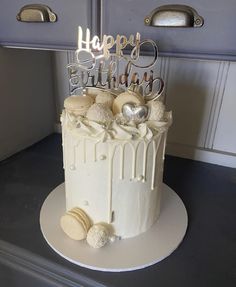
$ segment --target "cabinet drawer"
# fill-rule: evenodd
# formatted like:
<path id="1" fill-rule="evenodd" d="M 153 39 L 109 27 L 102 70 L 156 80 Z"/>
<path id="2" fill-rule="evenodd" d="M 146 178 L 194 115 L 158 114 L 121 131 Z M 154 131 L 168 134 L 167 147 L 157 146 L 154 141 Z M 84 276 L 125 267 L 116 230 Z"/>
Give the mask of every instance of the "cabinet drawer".
<path id="1" fill-rule="evenodd" d="M 95 1 L 91 0 L 70 0 L 66 1 L 62 0 L 54 0 L 38 1 L 16 0 L 12 1 L 6 0 L 1 0 L 0 19 L 0 45 L 20 46 L 40 48 L 59 49 L 70 49 L 76 47 L 77 35 L 77 29 L 78 25 L 94 30 L 93 24 L 96 17 L 95 12 Z M 53 23 L 47 22 L 43 23 L 39 22 L 35 23 L 27 22 L 21 22 L 17 21 L 16 17 L 20 10 L 23 6 L 36 3 L 46 5 L 57 15 L 57 21 Z"/>
<path id="2" fill-rule="evenodd" d="M 228 59 L 236 57 L 236 39 L 235 35 L 236 19 L 235 15 L 236 7 L 236 0 L 207 0 L 195 0 L 176 1 L 170 0 L 159 1 L 153 0 L 124 0 L 114 1 L 104 0 L 104 8 L 103 29 L 105 34 L 109 34 L 116 35 L 117 33 L 127 35 L 139 32 L 141 33 L 141 39 L 152 39 L 156 41 L 160 50 L 164 54 L 177 54 L 179 53 L 204 55 L 209 58 L 221 58 Z M 145 26 L 144 21 L 145 17 L 150 15 L 151 11 L 158 7 L 165 5 L 174 4 L 182 4 L 187 5 L 195 9 L 199 15 L 204 18 L 204 25 L 199 28 L 177 28 L 159 27 Z"/>

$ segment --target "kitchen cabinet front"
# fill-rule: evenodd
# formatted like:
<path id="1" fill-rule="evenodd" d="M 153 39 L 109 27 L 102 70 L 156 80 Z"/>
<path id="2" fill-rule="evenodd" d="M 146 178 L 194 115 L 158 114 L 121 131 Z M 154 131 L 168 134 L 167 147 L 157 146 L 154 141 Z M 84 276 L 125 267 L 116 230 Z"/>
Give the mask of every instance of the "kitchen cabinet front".
<path id="1" fill-rule="evenodd" d="M 49 0 L 36 2 L 37 6 L 34 2 L 27 0 L 21 0 L 13 1 L 1 0 L 0 19 L 0 45 L 5 46 L 13 46 L 35 48 L 58 49 L 70 49 L 76 47 L 78 24 L 84 28 L 89 27 L 92 31 L 95 29 L 97 16 L 96 15 L 96 2 L 92 0 L 70 0 L 66 1 L 60 0 Z"/>
<path id="2" fill-rule="evenodd" d="M 159 1 L 153 0 L 148 0 L 144 1 L 140 0 L 125 0 L 113 1 L 103 0 L 104 15 L 102 24 L 104 33 L 114 35 L 118 34 L 125 35 L 135 34 L 137 32 L 141 32 L 141 39 L 151 39 L 157 42 L 160 52 L 164 55 L 171 55 L 206 58 L 223 59 L 235 59 L 236 53 L 236 39 L 234 29 L 236 25 L 235 10 L 236 12 L 236 0 L 230 0 L 223 1 L 219 0 L 199 0 L 195 1 L 191 0 L 180 1 L 164 0 Z M 170 5 L 173 7 L 172 3 L 177 4 L 186 5 L 192 8 L 197 12 L 198 16 L 203 18 L 204 24 L 199 27 L 155 27 L 147 25 L 144 22 L 147 16 L 150 16 L 155 9 L 164 5 Z M 165 13 L 161 14 L 162 19 L 159 18 L 159 25 L 162 20 L 162 24 L 180 25 L 176 19 L 176 14 L 170 13 L 171 7 L 167 8 Z M 157 13 L 153 21 L 158 24 Z M 184 14 L 179 14 L 180 18 Z M 191 25 L 192 23 L 185 23 Z"/>

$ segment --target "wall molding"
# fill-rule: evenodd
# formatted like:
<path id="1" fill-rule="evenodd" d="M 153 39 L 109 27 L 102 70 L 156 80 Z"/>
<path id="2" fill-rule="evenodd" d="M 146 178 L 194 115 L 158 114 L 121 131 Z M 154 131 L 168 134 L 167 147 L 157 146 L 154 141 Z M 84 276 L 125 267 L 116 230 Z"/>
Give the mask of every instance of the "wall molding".
<path id="1" fill-rule="evenodd" d="M 233 154 L 228 153 L 224 153 L 220 151 L 203 149 L 190 146 L 177 144 L 173 143 L 167 143 L 166 152 L 169 155 L 180 157 L 208 163 L 224 166 L 229 167 L 236 168 L 236 156 Z"/>
<path id="2" fill-rule="evenodd" d="M 166 101 L 168 85 L 169 68 L 170 64 L 170 58 L 168 57 L 161 57 L 159 58 L 160 62 L 160 77 L 163 79 L 165 86 L 163 93 L 163 98 L 164 102 Z"/>
<path id="3" fill-rule="evenodd" d="M 58 264 L 54 263 L 35 254 L 0 239 L 0 263 L 12 269 L 19 271 L 20 273 L 27 274 L 32 278 L 37 278 L 37 280 L 41 280 L 44 286 L 53 286 L 76 287 L 105 287 L 105 285 L 88 278 L 82 275 L 77 272 L 74 272 Z M 20 281 L 20 277 L 16 279 Z"/>
<path id="4" fill-rule="evenodd" d="M 213 147 L 216 131 L 220 112 L 222 104 L 224 93 L 228 75 L 229 68 L 230 66 L 230 62 L 225 62 L 221 61 L 220 63 L 219 61 L 219 67 L 218 71 L 215 85 L 214 89 L 214 93 L 211 110 L 210 112 L 209 121 L 208 125 L 206 138 L 204 146 L 206 148 L 212 149 Z"/>

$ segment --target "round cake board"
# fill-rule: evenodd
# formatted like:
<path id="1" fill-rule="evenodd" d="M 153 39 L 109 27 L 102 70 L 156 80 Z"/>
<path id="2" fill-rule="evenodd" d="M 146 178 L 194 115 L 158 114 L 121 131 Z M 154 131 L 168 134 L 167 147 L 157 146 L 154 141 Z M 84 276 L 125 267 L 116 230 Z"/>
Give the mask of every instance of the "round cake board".
<path id="1" fill-rule="evenodd" d="M 94 270 L 112 272 L 131 271 L 147 267 L 159 262 L 171 254 L 179 245 L 183 239 L 187 228 L 187 213 L 184 205 L 182 201 L 174 191 L 163 183 L 161 210 L 160 216 L 156 223 L 147 231 L 138 236 L 129 239 L 119 240 L 108 244 L 102 248 L 98 249 L 94 249 L 87 244 L 85 240 L 81 241 L 75 241 L 69 238 L 62 230 L 60 226 L 60 218 L 65 212 L 65 188 L 64 183 L 54 189 L 47 197 L 42 206 L 40 214 L 40 222 L 41 230 L 45 239 L 52 249 L 60 255 L 74 264 Z"/>

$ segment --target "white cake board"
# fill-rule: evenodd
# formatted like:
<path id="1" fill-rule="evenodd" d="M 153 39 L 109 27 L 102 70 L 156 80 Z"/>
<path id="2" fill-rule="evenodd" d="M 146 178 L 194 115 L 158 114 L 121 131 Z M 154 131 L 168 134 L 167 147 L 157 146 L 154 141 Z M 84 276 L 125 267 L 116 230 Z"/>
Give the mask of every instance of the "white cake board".
<path id="1" fill-rule="evenodd" d="M 181 242 L 185 234 L 187 227 L 187 213 L 183 202 L 173 190 L 164 184 L 162 192 L 161 214 L 157 222 L 146 232 L 133 238 L 123 240 L 119 240 L 113 243 L 108 244 L 104 247 L 99 249 L 95 249 L 91 247 L 84 241 L 75 241 L 70 239 L 62 230 L 60 226 L 60 218 L 65 212 L 65 192 L 63 183 L 53 190 L 46 199 L 41 209 L 40 218 L 40 224 L 43 235 L 48 244 L 60 255 L 71 262 L 80 266 L 95 270 L 112 272 L 131 271 L 147 267 L 156 263 L 162 260 L 171 254 L 178 246 Z"/>

